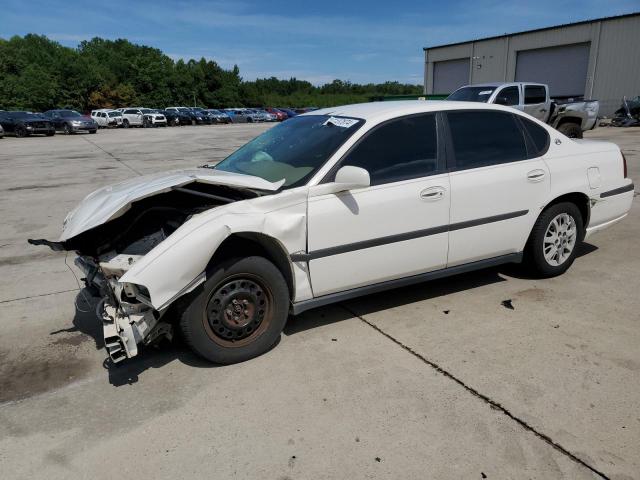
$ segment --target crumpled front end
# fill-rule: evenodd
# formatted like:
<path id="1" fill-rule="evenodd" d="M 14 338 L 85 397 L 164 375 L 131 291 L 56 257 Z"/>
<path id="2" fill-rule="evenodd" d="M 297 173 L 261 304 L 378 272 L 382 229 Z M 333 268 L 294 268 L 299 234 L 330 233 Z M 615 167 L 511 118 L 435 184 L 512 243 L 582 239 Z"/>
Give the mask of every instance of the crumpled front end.
<path id="1" fill-rule="evenodd" d="M 149 345 L 163 338 L 172 339 L 172 325 L 161 320 L 166 311 L 160 312 L 152 307 L 146 291 L 141 287 L 132 284 L 120 282 L 120 278 L 144 255 L 110 252 L 95 259 L 87 256 L 78 256 L 74 262 L 86 275 L 84 280 L 88 289 L 102 297 L 96 308 L 96 314 L 103 326 L 104 342 L 109 356 L 114 363 L 137 356 L 139 344 Z M 156 234 L 142 240 L 148 244 L 161 241 L 160 235 Z"/>

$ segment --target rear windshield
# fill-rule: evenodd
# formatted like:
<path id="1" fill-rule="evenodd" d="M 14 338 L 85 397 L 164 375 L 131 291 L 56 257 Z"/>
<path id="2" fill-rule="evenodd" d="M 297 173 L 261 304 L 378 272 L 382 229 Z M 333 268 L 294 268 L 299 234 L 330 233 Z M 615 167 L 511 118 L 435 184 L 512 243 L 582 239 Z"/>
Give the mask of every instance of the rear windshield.
<path id="1" fill-rule="evenodd" d="M 494 87 L 464 87 L 459 89 L 447 97 L 447 100 L 458 101 L 462 101 L 479 102 L 486 103 L 494 92 L 496 88 Z"/>

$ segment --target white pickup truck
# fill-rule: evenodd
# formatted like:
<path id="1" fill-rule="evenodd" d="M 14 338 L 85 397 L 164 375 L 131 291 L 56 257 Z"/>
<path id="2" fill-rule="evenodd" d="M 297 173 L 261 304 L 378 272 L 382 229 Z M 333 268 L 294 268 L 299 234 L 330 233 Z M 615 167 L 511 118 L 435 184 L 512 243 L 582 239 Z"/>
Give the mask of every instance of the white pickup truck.
<path id="1" fill-rule="evenodd" d="M 447 97 L 447 100 L 480 102 L 498 104 L 512 107 L 522 111 L 548 124 L 570 138 L 582 138 L 583 132 L 595 128 L 600 105 L 597 100 L 579 101 L 569 101 L 555 100 L 550 98 L 548 86 L 544 84 L 524 82 L 470 84 L 460 88 Z"/>

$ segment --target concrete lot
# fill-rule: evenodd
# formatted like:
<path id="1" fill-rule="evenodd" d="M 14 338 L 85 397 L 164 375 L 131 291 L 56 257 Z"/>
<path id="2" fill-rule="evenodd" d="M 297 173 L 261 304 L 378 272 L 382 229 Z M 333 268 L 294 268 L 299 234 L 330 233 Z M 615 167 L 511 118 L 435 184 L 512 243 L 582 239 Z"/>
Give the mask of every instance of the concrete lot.
<path id="1" fill-rule="evenodd" d="M 0 140 L 0 466 L 1 478 L 232 478 L 306 479 L 333 478 L 539 478 L 639 478 L 640 470 L 640 205 L 636 201 L 628 219 L 591 239 L 567 275 L 543 281 L 529 279 L 510 266 L 427 283 L 313 311 L 291 320 L 278 347 L 258 359 L 225 368 L 202 363 L 179 343 L 152 350 L 118 368 L 106 368 L 100 327 L 93 313 L 93 300 L 84 296 L 70 268 L 73 258 L 26 244 L 26 238 L 57 238 L 64 215 L 85 195 L 98 187 L 135 175 L 218 160 L 269 126 L 265 125 L 232 125 L 167 129 L 102 131 L 95 135 Z M 640 185 L 640 129 L 598 129 L 587 136 L 617 142 L 627 155 L 631 177 Z M 500 304 L 511 298 L 514 311 Z"/>

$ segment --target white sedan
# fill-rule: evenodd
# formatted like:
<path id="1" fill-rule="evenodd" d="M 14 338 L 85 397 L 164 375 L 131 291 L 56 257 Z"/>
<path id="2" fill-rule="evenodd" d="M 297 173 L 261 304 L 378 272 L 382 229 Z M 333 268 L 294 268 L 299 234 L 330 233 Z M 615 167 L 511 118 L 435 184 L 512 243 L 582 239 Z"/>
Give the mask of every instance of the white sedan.
<path id="1" fill-rule="evenodd" d="M 217 165 L 134 178 L 89 194 L 65 219 L 60 241 L 31 240 L 57 249 L 78 251 L 77 263 L 86 273 L 87 287 L 103 297 L 98 309 L 109 354 L 115 363 L 138 354 L 138 343 L 150 344 L 180 328 L 192 349 L 210 362 L 233 363 L 260 355 L 276 343 L 290 314 L 377 291 L 510 262 L 522 263 L 543 278 L 562 274 L 573 263 L 579 242 L 627 216 L 635 190 L 626 172 L 626 162 L 618 147 L 611 143 L 571 139 L 522 112 L 502 106 L 459 102 L 404 101 L 361 104 L 319 110 L 295 117 L 263 133 Z"/>

